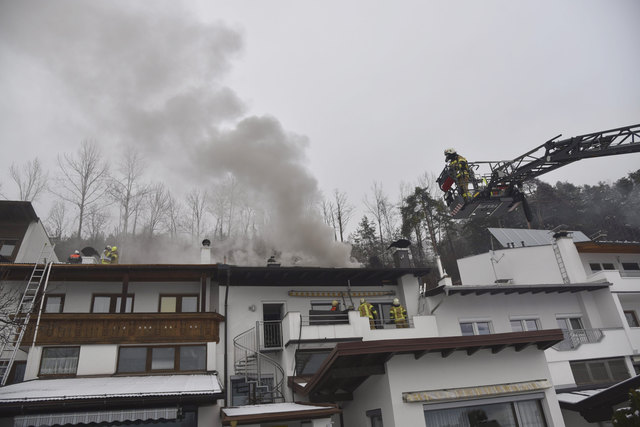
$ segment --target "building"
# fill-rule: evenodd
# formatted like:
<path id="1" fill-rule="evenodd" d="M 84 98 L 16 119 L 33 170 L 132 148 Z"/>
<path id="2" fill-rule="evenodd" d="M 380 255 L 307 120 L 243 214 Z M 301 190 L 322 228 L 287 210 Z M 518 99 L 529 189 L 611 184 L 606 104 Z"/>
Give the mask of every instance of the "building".
<path id="1" fill-rule="evenodd" d="M 88 265 L 52 264 L 40 309 L 33 310 L 12 365 L 9 385 L 0 388 L 0 425 L 35 425 L 133 422 L 166 425 L 333 426 L 481 425 L 582 426 L 608 412 L 638 380 L 633 376 L 639 342 L 633 322 L 639 302 L 634 292 L 640 278 L 631 274 L 640 257 L 640 245 L 606 246 L 588 241 L 574 243 L 567 235 L 551 235 L 537 246 L 515 245 L 459 261 L 463 285 L 453 287 L 446 276 L 435 289 L 425 290 L 420 278 L 430 270 L 415 268 L 344 268 L 282 267 L 273 262 L 263 267 L 245 267 L 211 263 L 208 245 L 203 245 L 201 265 Z M 24 289 L 34 268 L 33 264 L 0 263 L 2 287 Z M 388 316 L 394 298 L 398 298 L 408 312 L 408 327 L 400 327 Z M 373 323 L 357 311 L 361 298 L 371 303 L 378 315 Z M 329 310 L 334 299 L 341 304 L 337 311 Z M 406 251 L 395 257 L 404 266 Z M 604 268 L 612 263 L 618 270 Z"/>

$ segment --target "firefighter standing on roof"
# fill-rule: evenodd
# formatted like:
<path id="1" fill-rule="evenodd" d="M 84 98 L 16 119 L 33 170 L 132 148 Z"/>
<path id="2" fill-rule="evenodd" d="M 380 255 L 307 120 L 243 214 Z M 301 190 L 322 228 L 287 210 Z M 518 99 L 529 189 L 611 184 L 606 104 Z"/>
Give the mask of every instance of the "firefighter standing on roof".
<path id="1" fill-rule="evenodd" d="M 407 317 L 407 312 L 405 308 L 401 305 L 398 298 L 394 298 L 392 306 L 390 310 L 390 318 L 395 321 L 396 328 L 408 328 Z"/>
<path id="2" fill-rule="evenodd" d="M 375 319 L 377 316 L 377 312 L 372 304 L 368 303 L 363 297 L 360 301 L 359 312 L 361 317 L 369 317 L 370 329 L 375 329 Z"/>
<path id="3" fill-rule="evenodd" d="M 457 153 L 455 149 L 449 148 L 444 151 L 445 155 L 450 167 L 454 173 L 459 191 L 465 201 L 469 199 L 471 195 L 468 193 L 469 177 L 470 175 L 467 160 L 462 156 Z"/>

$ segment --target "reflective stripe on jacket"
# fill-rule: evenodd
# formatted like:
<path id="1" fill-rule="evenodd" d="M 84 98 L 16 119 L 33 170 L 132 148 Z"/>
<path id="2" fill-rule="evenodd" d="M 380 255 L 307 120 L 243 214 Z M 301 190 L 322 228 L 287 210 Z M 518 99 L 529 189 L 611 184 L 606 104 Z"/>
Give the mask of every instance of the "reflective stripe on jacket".
<path id="1" fill-rule="evenodd" d="M 400 320 L 404 320 L 407 314 L 406 310 L 400 305 L 398 306 L 392 306 L 390 310 L 390 315 L 391 319 Z"/>
<path id="2" fill-rule="evenodd" d="M 370 303 L 364 303 L 359 306 L 359 310 L 361 318 L 362 317 L 367 317 L 371 319 L 373 319 L 375 314 L 376 315 L 378 314 L 377 313 L 374 308 Z"/>

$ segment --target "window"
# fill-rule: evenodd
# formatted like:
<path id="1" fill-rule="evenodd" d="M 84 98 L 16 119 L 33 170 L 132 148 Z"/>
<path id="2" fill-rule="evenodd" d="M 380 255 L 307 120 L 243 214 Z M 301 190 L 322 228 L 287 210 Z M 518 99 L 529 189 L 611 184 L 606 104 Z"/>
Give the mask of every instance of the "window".
<path id="1" fill-rule="evenodd" d="M 64 304 L 64 294 L 45 294 L 44 311 L 46 313 L 62 313 Z"/>
<path id="2" fill-rule="evenodd" d="M 91 313 L 120 313 L 121 309 L 122 294 L 95 294 L 93 296 Z M 125 312 L 129 313 L 133 312 L 134 294 L 127 294 Z"/>
<path id="3" fill-rule="evenodd" d="M 635 311 L 631 310 L 625 310 L 624 313 L 626 319 L 629 326 L 632 327 L 639 327 L 640 325 L 636 314 Z"/>
<path id="4" fill-rule="evenodd" d="M 463 336 L 476 335 L 480 335 L 491 334 L 491 326 L 489 321 L 476 321 L 472 322 L 461 322 L 460 325 L 461 331 Z"/>
<path id="5" fill-rule="evenodd" d="M 366 411 L 366 415 L 369 420 L 369 426 L 372 427 L 383 427 L 381 409 L 373 409 L 375 410 L 370 410 Z"/>
<path id="6" fill-rule="evenodd" d="M 512 330 L 514 332 L 530 331 L 539 330 L 538 323 L 537 319 L 516 319 L 510 321 Z"/>
<path id="7" fill-rule="evenodd" d="M 565 330 L 582 330 L 584 329 L 581 318 L 582 317 L 577 316 L 573 317 L 561 317 L 557 318 L 557 322 L 560 329 Z"/>
<path id="8" fill-rule="evenodd" d="M 569 361 L 576 385 L 610 384 L 624 380 L 630 377 L 624 358 L 617 358 L 613 359 L 600 359 L 576 361 Z"/>
<path id="9" fill-rule="evenodd" d="M 518 427 L 547 427 L 539 400 L 528 400 L 508 401 L 498 398 L 496 399 L 485 399 L 481 401 L 469 401 L 438 405 L 438 409 L 431 409 L 434 405 L 425 405 L 424 410 L 426 425 L 430 427 L 447 427 L 454 426 L 477 427 L 497 427 L 501 426 Z"/>
<path id="10" fill-rule="evenodd" d="M 40 375 L 76 375 L 80 347 L 48 347 L 43 349 L 40 368 Z"/>
<path id="11" fill-rule="evenodd" d="M 0 239 L 0 260 L 5 261 L 13 261 L 14 257 L 13 255 L 17 246 L 18 240 L 10 240 Z"/>
<path id="12" fill-rule="evenodd" d="M 26 361 L 15 361 L 12 367 L 11 372 L 7 380 L 7 385 L 19 383 L 24 381 L 24 377 L 26 370 Z"/>
<path id="13" fill-rule="evenodd" d="M 274 403 L 274 394 L 271 390 L 273 389 L 273 378 L 263 375 L 259 385 L 254 378 L 249 377 L 248 381 L 243 377 L 231 377 L 231 406 L 242 406 L 252 404 L 258 402 L 263 404 L 266 403 Z M 250 397 L 254 398 L 255 402 L 250 401 Z"/>
<path id="14" fill-rule="evenodd" d="M 310 376 L 315 374 L 330 353 L 330 348 L 325 350 L 298 350 L 296 353 L 296 375 L 301 376 Z"/>
<path id="15" fill-rule="evenodd" d="M 616 270 L 616 269 L 613 263 L 602 263 L 603 269 L 606 270 Z"/>
<path id="16" fill-rule="evenodd" d="M 598 271 L 602 270 L 602 266 L 598 263 L 590 263 L 589 265 L 592 271 Z"/>
<path id="17" fill-rule="evenodd" d="M 622 266 L 624 270 L 629 270 L 636 271 L 640 270 L 640 265 L 637 263 L 624 262 L 623 261 Z"/>
<path id="18" fill-rule="evenodd" d="M 156 372 L 179 371 L 206 371 L 206 345 L 189 345 L 187 346 L 164 346 L 142 347 L 120 347 L 119 352 L 117 373 L 135 373 Z"/>
<path id="19" fill-rule="evenodd" d="M 199 299 L 198 295 L 160 295 L 160 299 L 159 312 L 180 312 L 184 313 L 189 312 L 198 312 L 198 301 Z"/>

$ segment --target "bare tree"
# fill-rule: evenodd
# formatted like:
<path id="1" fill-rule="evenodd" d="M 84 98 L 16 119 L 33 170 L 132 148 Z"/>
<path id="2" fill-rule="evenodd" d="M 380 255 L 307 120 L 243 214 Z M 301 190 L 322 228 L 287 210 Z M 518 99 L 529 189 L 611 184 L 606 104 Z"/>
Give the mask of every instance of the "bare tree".
<path id="1" fill-rule="evenodd" d="M 372 187 L 373 199 L 371 202 L 365 195 L 364 203 L 368 211 L 374 218 L 378 228 L 379 240 L 382 250 L 384 250 L 385 242 L 385 238 L 389 240 L 391 239 L 394 231 L 393 219 L 394 213 L 394 206 L 389 202 L 388 197 L 384 194 L 381 183 L 374 182 Z"/>
<path id="2" fill-rule="evenodd" d="M 337 241 L 337 231 L 335 217 L 334 212 L 335 210 L 332 202 L 327 200 L 323 198 L 321 206 L 322 210 L 323 219 L 325 223 L 329 226 L 333 228 L 334 234 L 334 240 Z"/>
<path id="3" fill-rule="evenodd" d="M 170 208 L 170 195 L 163 183 L 157 183 L 152 186 L 147 198 L 147 205 L 148 215 L 146 225 L 146 229 L 150 237 L 167 221 L 169 208 Z"/>
<path id="4" fill-rule="evenodd" d="M 344 232 L 347 225 L 353 213 L 354 209 L 353 205 L 350 204 L 347 199 L 346 193 L 340 192 L 336 189 L 334 191 L 334 203 L 335 201 L 334 210 L 335 218 L 338 228 L 341 243 L 344 242 Z"/>
<path id="5" fill-rule="evenodd" d="M 84 140 L 74 157 L 65 153 L 62 157 L 58 156 L 58 163 L 62 176 L 57 179 L 56 190 L 50 190 L 55 194 L 74 205 L 78 208 L 78 219 L 77 236 L 82 237 L 83 223 L 87 209 L 102 199 L 107 189 L 106 183 L 108 176 L 108 165 L 102 158 L 99 148 L 94 141 Z"/>
<path id="6" fill-rule="evenodd" d="M 89 235 L 89 239 L 95 241 L 102 237 L 106 236 L 105 230 L 109 217 L 105 209 L 102 209 L 96 205 L 93 205 L 88 208 L 87 213 L 87 226 Z"/>
<path id="7" fill-rule="evenodd" d="M 190 216 L 189 230 L 191 234 L 192 239 L 198 239 L 202 236 L 205 225 L 205 212 L 206 214 L 208 200 L 206 191 L 201 191 L 194 188 L 187 195 L 187 205 Z"/>
<path id="8" fill-rule="evenodd" d="M 148 186 L 141 185 L 140 181 L 144 173 L 145 167 L 143 159 L 135 149 L 128 149 L 117 169 L 118 176 L 111 179 L 109 186 L 109 195 L 118 204 L 120 212 L 120 217 L 119 232 L 127 235 L 129 228 L 129 223 L 132 216 L 137 216 L 138 209 L 140 209 L 142 200 L 149 190 Z"/>
<path id="9" fill-rule="evenodd" d="M 47 188 L 47 182 L 48 174 L 43 169 L 37 157 L 34 160 L 26 162 L 22 167 L 18 167 L 14 162 L 10 167 L 10 175 L 18 187 L 19 195 L 19 200 L 26 201 L 35 201 L 38 196 Z"/>
<path id="10" fill-rule="evenodd" d="M 174 197 L 169 194 L 168 198 L 167 217 L 166 221 L 168 230 L 171 238 L 176 239 L 182 227 L 181 219 L 182 215 L 182 210 L 177 202 Z"/>
<path id="11" fill-rule="evenodd" d="M 66 214 L 66 206 L 64 202 L 59 200 L 54 203 L 49 212 L 46 222 L 48 232 L 53 239 L 61 240 L 65 232 L 68 222 Z"/>

